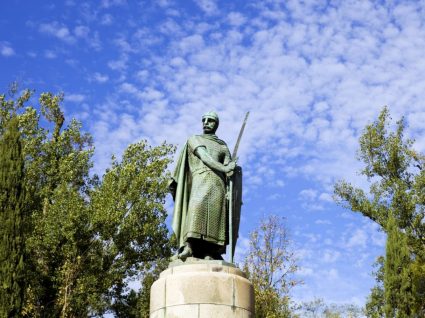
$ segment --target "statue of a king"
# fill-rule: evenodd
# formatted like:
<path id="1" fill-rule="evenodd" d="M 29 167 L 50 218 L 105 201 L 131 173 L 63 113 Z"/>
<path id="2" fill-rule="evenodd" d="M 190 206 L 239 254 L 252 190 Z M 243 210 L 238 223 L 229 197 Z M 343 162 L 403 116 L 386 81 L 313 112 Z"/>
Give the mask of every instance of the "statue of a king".
<path id="1" fill-rule="evenodd" d="M 219 125 L 218 115 L 214 112 L 208 112 L 202 118 L 203 134 L 190 137 L 184 146 L 179 156 L 170 186 L 170 190 L 175 202 L 172 227 L 177 239 L 179 247 L 176 257 L 184 261 L 188 257 L 193 257 L 207 259 L 223 259 L 221 255 L 225 253 L 226 247 L 229 242 L 229 232 L 228 228 L 229 220 L 229 204 L 227 195 L 230 176 L 239 168 L 232 159 L 230 152 L 225 142 L 217 137 L 215 133 Z"/>

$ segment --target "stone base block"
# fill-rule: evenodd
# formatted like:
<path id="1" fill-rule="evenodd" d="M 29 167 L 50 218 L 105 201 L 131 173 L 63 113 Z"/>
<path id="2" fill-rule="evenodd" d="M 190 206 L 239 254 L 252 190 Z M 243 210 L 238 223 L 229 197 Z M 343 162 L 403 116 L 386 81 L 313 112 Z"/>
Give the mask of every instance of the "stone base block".
<path id="1" fill-rule="evenodd" d="M 169 268 L 161 273 L 160 277 L 151 287 L 150 318 L 211 318 L 215 317 L 226 318 L 254 318 L 254 293 L 252 285 L 243 272 L 231 264 L 221 261 L 212 261 L 192 259 L 188 258 L 185 263 L 178 261 L 170 264 Z"/>

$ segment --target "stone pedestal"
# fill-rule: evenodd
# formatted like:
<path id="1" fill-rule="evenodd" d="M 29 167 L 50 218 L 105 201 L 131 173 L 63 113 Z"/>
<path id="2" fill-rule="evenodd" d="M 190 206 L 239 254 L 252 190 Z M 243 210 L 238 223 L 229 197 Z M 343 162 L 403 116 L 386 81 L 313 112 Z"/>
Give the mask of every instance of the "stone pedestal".
<path id="1" fill-rule="evenodd" d="M 232 264 L 222 261 L 211 261 L 188 258 L 186 262 L 176 261 L 171 263 L 168 269 L 162 272 L 158 280 L 151 286 L 150 309 L 150 318 L 254 318 L 254 293 L 252 285 L 243 272 Z"/>

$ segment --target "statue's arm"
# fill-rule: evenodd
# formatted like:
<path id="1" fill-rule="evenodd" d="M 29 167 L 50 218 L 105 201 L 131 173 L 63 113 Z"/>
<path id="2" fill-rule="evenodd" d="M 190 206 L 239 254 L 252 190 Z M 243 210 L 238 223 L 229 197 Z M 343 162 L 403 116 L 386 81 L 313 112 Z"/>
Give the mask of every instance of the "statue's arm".
<path id="1" fill-rule="evenodd" d="M 228 148 L 226 146 L 225 152 L 225 156 L 223 161 L 224 165 L 228 165 L 232 160 L 230 152 Z"/>
<path id="2" fill-rule="evenodd" d="M 195 149 L 194 153 L 205 165 L 214 170 L 225 173 L 228 173 L 234 170 L 235 166 L 235 162 L 230 161 L 227 165 L 221 163 L 213 159 L 209 154 L 204 146 L 200 146 Z"/>

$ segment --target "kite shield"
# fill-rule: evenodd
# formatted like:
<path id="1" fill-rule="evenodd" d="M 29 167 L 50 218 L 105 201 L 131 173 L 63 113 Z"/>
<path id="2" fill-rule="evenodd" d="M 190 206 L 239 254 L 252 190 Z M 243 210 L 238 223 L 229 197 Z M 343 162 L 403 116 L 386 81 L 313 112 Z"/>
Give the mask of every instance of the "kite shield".
<path id="1" fill-rule="evenodd" d="M 232 260 L 235 252 L 235 247 L 237 242 L 239 229 L 241 212 L 242 200 L 242 169 L 239 165 L 235 167 L 233 174 L 231 177 L 233 186 L 231 190 L 232 192 L 231 197 L 233 201 L 228 203 L 232 204 L 231 209 L 229 206 L 229 211 L 230 209 L 232 213 L 231 225 L 232 239 L 228 241 L 233 243 L 231 249 L 231 258 Z"/>

